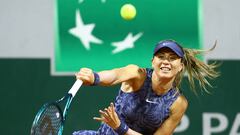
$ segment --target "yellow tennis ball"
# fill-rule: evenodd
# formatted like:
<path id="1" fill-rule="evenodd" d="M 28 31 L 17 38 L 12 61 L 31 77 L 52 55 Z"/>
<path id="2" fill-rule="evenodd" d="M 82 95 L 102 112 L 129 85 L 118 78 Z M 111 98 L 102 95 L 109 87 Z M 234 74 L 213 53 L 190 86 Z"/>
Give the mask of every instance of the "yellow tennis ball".
<path id="1" fill-rule="evenodd" d="M 135 7 L 131 4 L 126 4 L 122 6 L 120 12 L 122 18 L 126 20 L 130 20 L 134 19 L 136 15 L 136 11 Z"/>

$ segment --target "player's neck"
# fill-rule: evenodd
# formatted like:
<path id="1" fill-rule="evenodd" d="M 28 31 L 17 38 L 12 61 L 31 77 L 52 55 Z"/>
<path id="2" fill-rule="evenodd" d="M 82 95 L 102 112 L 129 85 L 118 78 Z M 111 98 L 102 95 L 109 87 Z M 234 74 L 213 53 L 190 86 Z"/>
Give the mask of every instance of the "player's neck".
<path id="1" fill-rule="evenodd" d="M 158 77 L 157 76 L 154 72 L 152 75 L 152 88 L 154 92 L 158 95 L 161 95 L 166 93 L 172 88 L 174 80 L 174 78 L 166 79 L 161 79 Z"/>

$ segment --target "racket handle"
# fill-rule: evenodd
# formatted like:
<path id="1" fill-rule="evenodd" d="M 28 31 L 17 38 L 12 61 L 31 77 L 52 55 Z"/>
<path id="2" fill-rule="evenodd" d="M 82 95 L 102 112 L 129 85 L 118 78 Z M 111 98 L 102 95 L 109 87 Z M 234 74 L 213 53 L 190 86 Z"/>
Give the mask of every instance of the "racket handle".
<path id="1" fill-rule="evenodd" d="M 72 95 L 72 98 L 75 96 L 79 89 L 82 85 L 83 81 L 82 83 L 82 80 L 77 79 L 70 90 L 69 91 L 68 93 Z"/>

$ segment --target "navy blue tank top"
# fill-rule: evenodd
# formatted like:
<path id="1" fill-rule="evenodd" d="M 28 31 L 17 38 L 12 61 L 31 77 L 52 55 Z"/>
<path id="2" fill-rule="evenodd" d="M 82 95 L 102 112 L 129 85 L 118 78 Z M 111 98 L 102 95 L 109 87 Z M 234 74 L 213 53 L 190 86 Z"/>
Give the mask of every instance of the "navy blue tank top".
<path id="1" fill-rule="evenodd" d="M 119 89 L 119 93 L 115 101 L 115 109 L 118 115 L 122 122 L 125 122 L 132 130 L 136 131 L 145 135 L 150 135 L 154 134 L 154 133 L 169 116 L 170 112 L 170 107 L 180 94 L 175 88 L 170 89 L 167 93 L 160 95 L 155 94 L 152 88 L 152 74 L 153 70 L 148 68 L 146 69 L 147 73 L 147 76 L 145 80 L 143 85 L 138 91 L 130 93 L 126 93 Z M 89 131 L 85 130 L 79 131 L 74 133 L 74 135 L 110 135 L 118 135 L 109 126 L 103 123 L 100 127 L 98 131 Z"/>

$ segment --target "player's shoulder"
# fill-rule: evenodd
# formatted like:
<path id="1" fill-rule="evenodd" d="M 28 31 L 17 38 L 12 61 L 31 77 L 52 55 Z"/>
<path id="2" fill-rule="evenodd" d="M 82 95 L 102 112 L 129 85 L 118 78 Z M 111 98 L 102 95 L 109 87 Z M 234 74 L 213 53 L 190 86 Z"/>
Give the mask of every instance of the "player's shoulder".
<path id="1" fill-rule="evenodd" d="M 180 94 L 174 102 L 171 107 L 171 112 L 175 114 L 182 114 L 186 111 L 188 106 L 188 102 L 185 96 L 181 94 Z"/>
<path id="2" fill-rule="evenodd" d="M 188 102 L 185 96 L 184 95 L 180 95 L 177 99 L 176 102 L 181 105 L 186 106 L 188 105 Z"/>
<path id="3" fill-rule="evenodd" d="M 185 112 L 185 110 L 186 110 L 188 106 L 188 102 L 185 96 L 183 95 L 179 95 L 175 102 L 173 103 L 172 108 L 174 110 L 178 112 L 181 111 L 181 112 Z"/>

